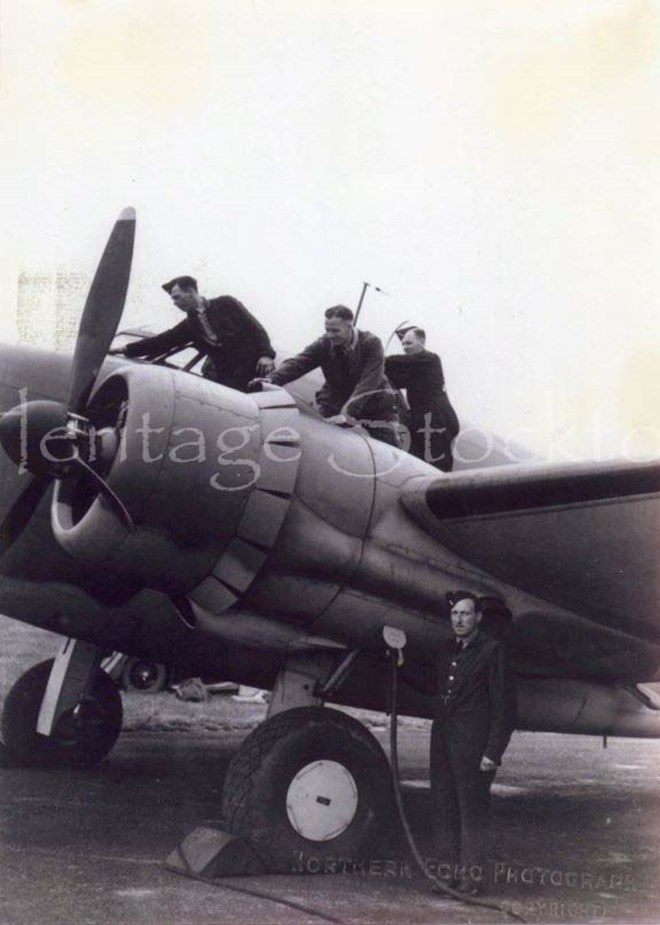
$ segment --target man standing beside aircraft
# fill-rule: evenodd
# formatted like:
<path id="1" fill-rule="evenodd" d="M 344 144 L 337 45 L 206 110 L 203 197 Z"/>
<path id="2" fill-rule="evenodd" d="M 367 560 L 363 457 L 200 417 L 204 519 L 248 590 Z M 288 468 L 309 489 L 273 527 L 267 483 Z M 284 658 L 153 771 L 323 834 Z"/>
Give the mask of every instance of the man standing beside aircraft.
<path id="1" fill-rule="evenodd" d="M 254 384 L 265 382 L 281 386 L 297 379 L 316 368 L 321 368 L 325 378 L 324 386 L 316 393 L 316 400 L 321 414 L 328 422 L 342 426 L 360 422 L 372 437 L 394 446 L 400 446 L 398 427 L 397 400 L 384 371 L 384 356 L 381 340 L 371 333 L 357 330 L 353 325 L 353 311 L 344 305 L 337 305 L 325 310 L 325 334 L 306 347 L 301 353 L 287 360 L 274 372 L 262 379 L 255 379 Z"/>
<path id="2" fill-rule="evenodd" d="M 410 410 L 409 427 L 411 434 L 410 453 L 443 471 L 451 471 L 453 466 L 452 443 L 459 430 L 458 419 L 446 393 L 444 377 L 440 357 L 426 349 L 426 335 L 424 329 L 414 326 L 399 332 L 404 353 L 385 358 L 385 369 L 388 379 L 396 388 L 406 388 Z"/>
<path id="3" fill-rule="evenodd" d="M 509 667 L 504 644 L 492 638 L 480 628 L 481 619 L 480 600 L 469 591 L 457 591 L 447 595 L 454 638 L 444 644 L 427 677 L 413 676 L 409 668 L 405 678 L 415 687 L 436 697 L 430 747 L 430 772 L 434 838 L 439 862 L 450 869 L 451 885 L 465 893 L 475 894 L 483 888 L 486 877 L 485 860 L 489 847 L 490 809 L 490 788 L 515 724 L 516 701 L 514 677 Z"/>
<path id="4" fill-rule="evenodd" d="M 154 358 L 177 348 L 183 348 L 191 344 L 200 352 L 208 356 L 203 368 L 204 376 L 226 386 L 246 392 L 249 381 L 256 375 L 267 375 L 274 367 L 275 354 L 266 331 L 260 323 L 237 299 L 226 295 L 208 300 L 199 294 L 196 280 L 190 276 L 179 276 L 162 285 L 177 308 L 186 313 L 186 317 L 179 324 L 157 335 L 134 342 L 109 352 L 126 356 Z"/>

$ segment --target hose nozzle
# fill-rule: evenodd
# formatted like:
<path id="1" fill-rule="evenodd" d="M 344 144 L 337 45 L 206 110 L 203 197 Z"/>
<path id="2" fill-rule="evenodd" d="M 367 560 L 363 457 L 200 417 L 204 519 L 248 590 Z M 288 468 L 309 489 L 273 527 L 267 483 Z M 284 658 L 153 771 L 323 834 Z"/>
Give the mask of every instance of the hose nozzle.
<path id="1" fill-rule="evenodd" d="M 406 632 L 401 629 L 387 625 L 382 628 L 382 634 L 385 642 L 390 650 L 396 651 L 397 655 L 397 663 L 400 668 L 404 661 L 403 650 L 407 642 Z"/>

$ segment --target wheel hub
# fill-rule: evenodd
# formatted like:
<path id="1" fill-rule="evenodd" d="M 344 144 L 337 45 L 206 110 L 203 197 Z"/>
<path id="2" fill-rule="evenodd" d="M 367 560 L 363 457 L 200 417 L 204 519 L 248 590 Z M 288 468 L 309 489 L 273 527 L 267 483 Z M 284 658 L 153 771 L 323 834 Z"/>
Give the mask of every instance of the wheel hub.
<path id="1" fill-rule="evenodd" d="M 139 661 L 132 666 L 129 676 L 132 683 L 136 688 L 145 689 L 151 686 L 158 679 L 158 667 L 153 663 L 143 661 Z"/>
<path id="2" fill-rule="evenodd" d="M 353 776 L 345 766 L 333 760 L 318 760 L 307 765 L 300 769 L 291 782 L 287 791 L 286 804 L 288 818 L 295 831 L 303 837 L 313 841 L 327 841 L 338 836 L 348 828 L 356 814 L 358 803 L 358 790 Z"/>

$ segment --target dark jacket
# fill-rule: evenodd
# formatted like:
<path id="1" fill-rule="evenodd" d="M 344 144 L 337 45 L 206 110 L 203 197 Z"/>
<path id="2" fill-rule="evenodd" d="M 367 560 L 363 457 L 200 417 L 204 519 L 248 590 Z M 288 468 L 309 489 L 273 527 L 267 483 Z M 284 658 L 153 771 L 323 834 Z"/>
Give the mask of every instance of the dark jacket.
<path id="1" fill-rule="evenodd" d="M 413 427 L 423 425 L 425 413 L 431 412 L 431 422 L 433 427 L 446 427 L 452 438 L 459 433 L 459 421 L 446 393 L 444 376 L 440 358 L 437 354 L 424 350 L 414 354 L 399 354 L 390 356 L 385 359 L 385 371 L 392 385 L 399 389 L 406 388 Z"/>
<path id="2" fill-rule="evenodd" d="M 453 639 L 444 643 L 436 660 L 432 663 L 406 665 L 404 679 L 419 691 L 435 697 L 435 722 L 446 728 L 447 735 L 459 745 L 464 744 L 467 749 L 474 746 L 479 754 L 485 755 L 498 764 L 509 742 L 516 720 L 516 701 L 515 678 L 509 665 L 506 646 L 479 630 L 471 643 L 461 653 Z"/>
<path id="3" fill-rule="evenodd" d="M 384 358 L 381 340 L 367 331 L 357 331 L 357 340 L 354 347 L 347 352 L 341 347 L 334 347 L 324 335 L 309 345 L 299 354 L 285 361 L 269 378 L 275 385 L 283 385 L 300 377 L 320 366 L 326 382 L 315 396 L 323 418 L 343 413 L 358 419 L 372 419 L 381 417 L 385 420 L 391 420 L 395 417 L 396 397 L 384 372 Z"/>
<path id="4" fill-rule="evenodd" d="M 177 347 L 182 348 L 191 344 L 199 351 L 207 355 L 210 362 L 204 374 L 224 385 L 242 391 L 247 391 L 248 382 L 255 377 L 257 360 L 263 356 L 275 357 L 267 332 L 257 319 L 236 299 L 230 296 L 222 296 L 207 301 L 206 313 L 209 323 L 217 338 L 217 343 L 211 342 L 207 337 L 196 312 L 189 312 L 179 324 L 157 335 L 130 344 L 124 349 L 128 357 L 156 357 Z"/>

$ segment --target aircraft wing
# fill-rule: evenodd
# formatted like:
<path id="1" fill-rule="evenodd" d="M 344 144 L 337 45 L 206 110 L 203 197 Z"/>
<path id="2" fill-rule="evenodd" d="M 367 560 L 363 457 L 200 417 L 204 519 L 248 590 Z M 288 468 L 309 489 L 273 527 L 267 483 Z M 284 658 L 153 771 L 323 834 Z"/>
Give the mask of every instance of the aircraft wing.
<path id="1" fill-rule="evenodd" d="M 439 478 L 411 480 L 401 500 L 412 518 L 446 547 L 493 576 L 554 605 L 558 605 L 602 625 L 649 641 L 660 642 L 660 571 L 658 567 L 658 528 L 660 524 L 660 461 L 638 463 L 622 462 L 508 466 L 453 474 Z"/>

